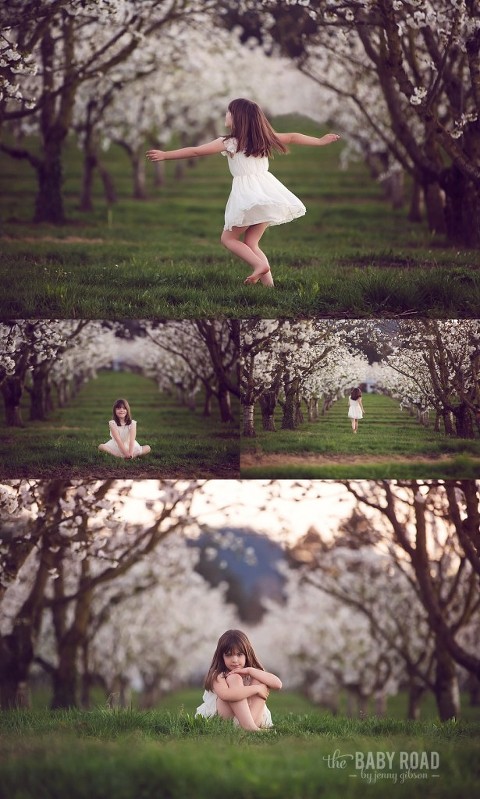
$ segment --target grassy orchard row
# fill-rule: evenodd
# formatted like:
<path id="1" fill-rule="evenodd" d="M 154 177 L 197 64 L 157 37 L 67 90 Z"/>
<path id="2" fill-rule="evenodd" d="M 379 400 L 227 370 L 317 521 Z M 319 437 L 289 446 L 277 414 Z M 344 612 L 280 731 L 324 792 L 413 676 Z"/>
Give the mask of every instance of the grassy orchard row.
<path id="1" fill-rule="evenodd" d="M 144 712 L 129 710 L 60 711 L 6 712 L 0 720 L 0 762 L 0 779 L 6 796 L 46 798 L 68 796 L 72 799 L 109 799 L 113 795 L 119 799 L 129 799 L 133 796 L 143 799 L 183 799 L 188 796 L 204 799 L 251 799 L 258 796 L 273 799 L 296 797 L 304 799 L 356 797 L 365 795 L 365 779 L 353 768 L 342 770 L 329 767 L 328 760 L 337 750 L 342 754 L 396 752 L 397 782 L 388 779 L 388 796 L 435 796 L 442 798 L 473 796 L 480 773 L 478 754 L 480 727 L 479 722 L 450 722 L 440 725 L 436 721 L 410 722 L 372 717 L 356 720 L 319 713 L 300 697 L 285 693 L 271 703 L 275 729 L 259 734 L 247 733 L 220 719 L 194 719 L 194 709 L 200 694 L 190 691 L 170 698 L 163 709 Z M 399 752 L 438 752 L 440 766 L 423 779 L 413 776 L 401 784 L 397 758 Z M 385 779 L 368 784 L 368 795 L 385 797 Z"/>
<path id="2" fill-rule="evenodd" d="M 72 478 L 89 477 L 187 477 L 198 476 L 237 477 L 239 472 L 239 453 L 238 422 L 231 425 L 221 423 L 215 401 L 212 405 L 212 417 L 202 416 L 204 393 L 199 391 L 195 413 L 180 405 L 175 398 L 165 394 L 160 394 L 154 381 L 133 373 L 101 371 L 96 379 L 88 381 L 68 407 L 56 409 L 46 422 L 27 422 L 24 428 L 5 428 L 1 422 L 0 467 L 3 477 L 51 477 L 68 473 Z M 119 397 L 126 397 L 131 405 L 133 417 L 137 422 L 137 439 L 140 444 L 150 444 L 152 451 L 150 455 L 132 460 L 122 460 L 97 451 L 98 444 L 107 441 L 110 436 L 108 422 L 111 417 L 113 401 Z M 25 397 L 24 419 L 28 418 L 27 401 Z"/>
<path id="3" fill-rule="evenodd" d="M 275 416 L 276 432 L 263 431 L 260 408 L 256 407 L 255 416 L 256 438 L 242 438 L 241 477 L 264 478 L 268 477 L 341 478 L 390 478 L 475 477 L 480 471 L 480 440 L 468 440 L 452 437 L 434 431 L 433 424 L 427 428 L 419 424 L 416 419 L 401 409 L 398 402 L 384 395 L 366 394 L 363 399 L 365 418 L 359 421 L 359 432 L 353 435 L 348 417 L 348 398 L 337 401 L 327 413 L 314 422 L 305 421 L 295 430 L 281 430 L 281 408 L 277 408 Z"/>
<path id="4" fill-rule="evenodd" d="M 219 238 L 232 177 L 222 156 L 200 159 L 181 181 L 174 181 L 175 162 L 166 163 L 166 185 L 154 190 L 152 174 L 149 201 L 133 201 L 130 165 L 120 149 L 113 147 L 104 157 L 114 177 L 120 200 L 112 209 L 106 206 L 98 177 L 95 186 L 95 211 L 84 215 L 77 210 L 81 178 L 81 154 L 71 143 L 65 155 L 65 197 L 69 224 L 61 228 L 31 224 L 36 187 L 33 172 L 26 163 L 1 157 L 0 174 L 5 189 L 0 200 L 2 247 L 0 262 L 3 289 L 0 310 L 3 317 L 129 318 L 156 317 L 172 318 L 226 315 L 239 318 L 258 316 L 324 315 L 342 318 L 412 314 L 452 317 L 478 316 L 480 309 L 480 258 L 478 252 L 450 249 L 429 234 L 426 227 L 407 222 L 407 209 L 395 212 L 383 201 L 380 186 L 371 180 L 363 164 L 354 164 L 346 171 L 339 170 L 339 144 L 323 148 L 293 147 L 288 157 L 276 157 L 271 171 L 304 201 L 308 210 L 305 218 L 268 230 L 264 239 L 276 282 L 275 292 L 242 284 L 249 270 L 221 248 Z M 307 133 L 323 133 L 317 126 L 305 120 L 286 118 L 277 121 L 280 131 L 299 127 Z"/>

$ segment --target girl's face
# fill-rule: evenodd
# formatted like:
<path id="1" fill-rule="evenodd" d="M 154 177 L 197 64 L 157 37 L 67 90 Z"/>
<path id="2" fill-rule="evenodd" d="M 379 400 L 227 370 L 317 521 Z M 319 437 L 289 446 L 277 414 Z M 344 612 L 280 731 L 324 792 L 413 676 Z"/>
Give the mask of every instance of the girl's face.
<path id="1" fill-rule="evenodd" d="M 237 668 L 244 668 L 246 661 L 246 655 L 240 650 L 235 648 L 228 652 L 224 653 L 223 656 L 224 663 L 227 671 Z"/>
<path id="2" fill-rule="evenodd" d="M 232 127 L 232 116 L 230 111 L 228 110 L 226 111 L 225 120 L 225 127 L 229 129 Z"/>
<path id="3" fill-rule="evenodd" d="M 119 420 L 121 421 L 125 420 L 125 419 L 127 415 L 127 409 L 122 405 L 123 406 L 118 406 L 115 411 L 115 413 Z"/>

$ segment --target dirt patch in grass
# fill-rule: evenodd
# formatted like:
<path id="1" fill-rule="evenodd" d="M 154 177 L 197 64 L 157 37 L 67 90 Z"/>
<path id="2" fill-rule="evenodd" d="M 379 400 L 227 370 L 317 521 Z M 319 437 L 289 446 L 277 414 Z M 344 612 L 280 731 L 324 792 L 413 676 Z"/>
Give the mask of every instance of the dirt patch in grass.
<path id="1" fill-rule="evenodd" d="M 76 236 L 57 237 L 51 236 L 27 237 L 15 237 L 6 235 L 0 238 L 3 241 L 14 243 L 35 243 L 46 242 L 58 244 L 109 244 L 113 243 L 118 244 L 127 244 L 136 243 L 126 240 L 116 240 L 97 238 L 88 238 Z"/>
<path id="2" fill-rule="evenodd" d="M 0 469 L 0 479 L 15 479 L 24 478 L 45 480 L 50 479 L 91 480 L 112 478 L 121 480 L 166 479 L 236 479 L 240 477 L 239 467 L 230 466 L 220 466 L 212 468 L 193 466 L 189 468 L 183 467 L 178 468 L 166 466 L 150 466 L 150 468 L 142 468 L 139 472 L 135 469 L 130 472 L 124 469 L 117 469 L 107 466 L 93 467 L 74 467 L 67 465 L 62 466 L 38 467 L 31 466 L 25 467 L 18 467 L 12 466 L 7 469 Z"/>
<path id="3" fill-rule="evenodd" d="M 438 463 L 450 461 L 451 456 L 443 454 L 438 456 L 424 457 L 393 455 L 380 456 L 364 455 L 318 455 L 310 453 L 300 454 L 284 454 L 274 453 L 270 454 L 256 453 L 246 453 L 241 455 L 240 462 L 240 469 L 261 466 L 299 466 L 310 464 L 319 466 L 335 464 L 344 465 L 350 464 L 357 465 L 367 464 L 398 463 L 404 462 L 409 463 Z"/>

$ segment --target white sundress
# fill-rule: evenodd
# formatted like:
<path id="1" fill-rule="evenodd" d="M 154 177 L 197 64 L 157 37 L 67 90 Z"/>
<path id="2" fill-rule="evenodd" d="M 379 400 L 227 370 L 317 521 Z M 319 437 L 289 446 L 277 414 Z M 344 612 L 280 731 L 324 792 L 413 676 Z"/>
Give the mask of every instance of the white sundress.
<path id="1" fill-rule="evenodd" d="M 230 230 L 234 227 L 242 227 L 262 223 L 277 225 L 289 222 L 306 214 L 306 209 L 302 202 L 275 177 L 269 171 L 269 162 L 267 157 L 246 156 L 244 152 L 237 152 L 237 140 L 232 138 L 225 141 L 225 151 L 221 154 L 228 157 L 228 165 L 233 178 L 231 191 L 225 210 L 225 230 Z"/>
<path id="2" fill-rule="evenodd" d="M 203 704 L 196 708 L 196 716 L 202 716 L 206 718 L 209 718 L 217 715 L 217 708 L 216 704 L 217 700 L 217 696 L 213 691 L 205 690 L 202 698 L 203 700 Z M 273 724 L 270 710 L 265 705 L 262 721 L 260 726 L 265 728 L 272 727 Z M 237 725 L 239 723 L 237 719 L 233 717 L 233 723 Z"/>
<path id="3" fill-rule="evenodd" d="M 363 414 L 361 406 L 358 400 L 354 400 L 349 397 L 349 404 L 348 417 L 354 419 L 363 419 Z"/>
<path id="4" fill-rule="evenodd" d="M 118 446 L 116 442 L 113 438 L 112 429 L 114 427 L 118 433 L 124 445 L 128 448 L 131 425 L 116 425 L 115 420 L 110 420 L 109 424 L 111 439 L 104 445 L 111 454 L 121 457 L 125 457 Z M 138 456 L 142 451 L 142 446 L 135 440 L 133 454 Z M 136 420 L 132 420 L 131 424 L 136 424 Z"/>

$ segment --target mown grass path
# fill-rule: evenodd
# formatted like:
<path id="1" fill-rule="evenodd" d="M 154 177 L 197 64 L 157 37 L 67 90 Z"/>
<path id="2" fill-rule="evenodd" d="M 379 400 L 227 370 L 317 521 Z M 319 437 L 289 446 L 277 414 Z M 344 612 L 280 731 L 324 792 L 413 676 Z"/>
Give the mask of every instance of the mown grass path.
<path id="1" fill-rule="evenodd" d="M 433 425 L 427 429 L 419 424 L 391 398 L 373 394 L 364 396 L 365 417 L 359 423 L 359 432 L 353 435 L 348 417 L 348 398 L 337 401 L 327 413 L 315 422 L 305 422 L 295 431 L 281 430 L 281 411 L 276 414 L 276 432 L 262 431 L 261 418 L 256 414 L 256 438 L 242 438 L 241 477 L 256 477 L 353 478 L 474 477 L 480 473 L 480 440 L 468 440 L 447 437 L 433 431 Z"/>
<path id="2" fill-rule="evenodd" d="M 0 795 L 14 799 L 112 799 L 288 799 L 342 799 L 346 797 L 429 797 L 470 799 L 480 776 L 480 724 L 474 721 L 440 724 L 436 721 L 408 722 L 394 718 L 367 717 L 360 720 L 321 713 L 292 696 L 289 711 L 272 709 L 275 727 L 263 733 L 246 733 L 223 719 L 194 719 L 194 708 L 178 707 L 178 698 L 172 697 L 173 708 L 148 711 L 96 709 L 91 711 L 21 711 L 4 713 L 0 719 Z M 408 769 L 401 766 L 401 752 L 410 764 L 423 753 L 430 765 L 433 753 L 437 755 L 437 766 Z M 344 768 L 332 766 L 334 753 L 346 756 Z M 376 765 L 361 769 L 358 760 L 373 756 Z M 391 767 L 380 764 L 384 752 L 391 753 Z"/>
<path id="3" fill-rule="evenodd" d="M 480 254 L 472 249 L 447 247 L 442 240 L 430 236 L 425 226 L 408 222 L 406 208 L 395 212 L 383 199 L 379 185 L 372 180 L 363 164 L 353 164 L 344 172 L 338 163 L 341 144 L 318 148 L 292 147 L 290 155 L 272 160 L 271 171 L 304 201 L 308 209 L 304 218 L 268 230 L 263 239 L 277 285 L 274 290 L 242 285 L 249 269 L 221 247 L 219 240 L 231 179 L 225 157 L 200 158 L 180 182 L 174 179 L 175 163 L 166 162 L 166 184 L 159 189 L 150 184 L 148 201 L 131 200 L 130 166 L 121 151 L 114 147 L 104 156 L 117 186 L 119 201 L 112 209 L 106 206 L 98 181 L 95 186 L 95 210 L 87 214 L 78 211 L 82 159 L 76 147 L 69 143 L 65 158 L 65 195 L 68 224 L 61 228 L 31 225 L 36 187 L 33 174 L 27 163 L 0 158 L 0 178 L 6 188 L 0 198 L 0 278 L 2 282 L 0 316 L 63 318 L 189 318 L 224 315 L 235 318 L 292 316 L 367 317 L 417 314 L 444 317 L 474 317 L 480 314 Z M 306 133 L 324 133 L 307 119 L 281 118 L 277 126 L 279 130 L 301 129 Z"/>
<path id="4" fill-rule="evenodd" d="M 86 384 L 68 407 L 56 410 L 46 422 L 27 422 L 24 428 L 6 428 L 0 423 L 0 470 L 3 477 L 48 477 L 69 475 L 73 478 L 127 477 L 236 477 L 239 473 L 239 449 L 238 424 L 221 424 L 215 406 L 211 418 L 202 416 L 202 394 L 198 399 L 198 407 L 194 413 L 177 403 L 175 398 L 160 393 L 154 381 L 133 373 L 104 371 L 95 379 Z M 130 402 L 133 417 L 137 422 L 137 439 L 140 444 L 150 444 L 152 452 L 147 456 L 130 460 L 122 460 L 97 451 L 98 445 L 110 439 L 108 422 L 111 417 L 113 402 L 122 396 Z M 28 419 L 28 410 L 25 406 L 23 418 Z"/>

